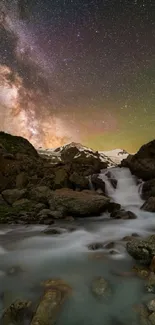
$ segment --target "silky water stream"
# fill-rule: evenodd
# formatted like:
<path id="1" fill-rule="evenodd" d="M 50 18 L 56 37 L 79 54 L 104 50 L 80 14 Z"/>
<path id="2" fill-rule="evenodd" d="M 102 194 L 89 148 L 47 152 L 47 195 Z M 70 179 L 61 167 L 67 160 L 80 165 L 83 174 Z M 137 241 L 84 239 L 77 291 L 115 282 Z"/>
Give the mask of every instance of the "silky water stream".
<path id="1" fill-rule="evenodd" d="M 41 294 L 40 283 L 44 280 L 54 278 L 60 278 L 67 282 L 72 288 L 72 294 L 65 303 L 57 319 L 56 325 L 106 325 L 129 324 L 136 323 L 136 317 L 133 312 L 133 305 L 139 303 L 146 298 L 146 294 L 143 289 L 142 281 L 136 278 L 124 277 L 118 276 L 116 272 L 129 272 L 134 262 L 128 255 L 125 248 L 126 243 L 121 239 L 125 236 L 135 233 L 144 236 L 151 234 L 155 228 L 155 214 L 142 211 L 140 207 L 143 203 L 140 197 L 139 188 L 135 179 L 128 169 L 112 168 L 111 171 L 114 177 L 118 182 L 116 190 L 113 188 L 104 172 L 99 176 L 106 182 L 106 190 L 108 194 L 115 202 L 120 203 L 125 210 L 129 210 L 133 212 L 137 215 L 137 219 L 131 220 L 112 220 L 107 212 L 99 217 L 83 219 L 71 223 L 70 226 L 75 227 L 75 231 L 69 232 L 65 223 L 59 225 L 64 231 L 59 235 L 44 235 L 43 230 L 47 227 L 43 226 L 1 226 L 0 231 L 0 293 L 2 298 L 0 301 L 0 310 L 1 314 L 8 305 L 17 298 L 29 299 L 35 301 Z M 91 284 L 94 277 L 102 276 L 108 281 L 112 291 L 111 297 L 105 302 L 98 301 L 91 291 Z M 115 254 L 111 254 L 110 249 L 102 249 L 98 251 L 89 251 L 88 245 L 95 242 L 116 242 L 115 247 Z M 12 274 L 7 273 L 14 266 L 19 266 L 23 271 Z"/>

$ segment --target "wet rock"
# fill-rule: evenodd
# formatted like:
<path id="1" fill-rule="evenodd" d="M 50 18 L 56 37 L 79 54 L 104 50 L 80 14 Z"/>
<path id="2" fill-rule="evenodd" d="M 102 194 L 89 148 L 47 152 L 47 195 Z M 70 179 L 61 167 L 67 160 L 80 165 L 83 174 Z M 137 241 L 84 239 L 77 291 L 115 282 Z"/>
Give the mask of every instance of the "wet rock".
<path id="1" fill-rule="evenodd" d="M 13 266 L 7 271 L 7 275 L 8 275 L 12 276 L 13 274 L 13 276 L 16 275 L 17 275 L 23 272 L 22 268 L 19 266 Z"/>
<path id="2" fill-rule="evenodd" d="M 147 292 L 151 293 L 155 293 L 155 274 L 152 272 L 150 272 L 145 284 L 145 288 Z"/>
<path id="3" fill-rule="evenodd" d="M 131 236 L 129 235 L 130 236 L 126 236 L 121 239 L 124 241 L 130 242 L 129 241 L 135 240 L 135 236 L 134 238 L 131 234 Z"/>
<path id="4" fill-rule="evenodd" d="M 65 221 L 72 222 L 75 220 L 72 216 L 66 216 L 65 219 Z"/>
<path id="5" fill-rule="evenodd" d="M 7 203 L 11 205 L 16 201 L 21 199 L 24 198 L 25 194 L 26 196 L 26 189 L 8 189 L 6 190 L 1 193 L 4 199 Z"/>
<path id="6" fill-rule="evenodd" d="M 143 183 L 142 188 L 142 199 L 146 200 L 150 198 L 151 197 L 155 197 L 155 178 L 153 179 L 152 179 Z"/>
<path id="7" fill-rule="evenodd" d="M 105 250 L 106 249 L 111 249 L 115 247 L 115 242 L 110 242 L 104 245 Z"/>
<path id="8" fill-rule="evenodd" d="M 149 268 L 143 266 L 139 266 L 135 265 L 132 267 L 132 272 L 136 274 L 135 275 L 143 279 L 147 279 L 150 273 L 150 272 Z"/>
<path id="9" fill-rule="evenodd" d="M 117 250 L 113 250 L 115 249 L 109 251 L 110 255 L 119 255 L 121 253 Z"/>
<path id="10" fill-rule="evenodd" d="M 61 189 L 53 192 L 52 193 L 49 200 L 49 204 L 51 209 L 59 210 L 61 208 L 63 212 L 64 216 L 67 215 L 77 216 L 80 217 L 85 216 L 98 215 L 102 212 L 106 211 L 109 203 L 109 199 L 103 196 L 98 195 L 95 193 L 91 191 L 85 191 L 77 192 L 70 189 Z"/>
<path id="11" fill-rule="evenodd" d="M 142 205 L 141 209 L 145 211 L 151 212 L 155 212 L 155 197 L 151 197 Z"/>
<path id="12" fill-rule="evenodd" d="M 152 313 L 148 316 L 150 317 L 148 317 L 151 324 L 151 325 L 155 325 L 155 312 Z"/>
<path id="13" fill-rule="evenodd" d="M 136 219 L 137 217 L 134 213 L 130 211 L 120 210 L 119 211 L 115 211 L 110 214 L 110 217 L 114 219 L 126 219 L 124 220 L 129 219 Z"/>
<path id="14" fill-rule="evenodd" d="M 147 307 L 150 312 L 155 312 L 155 299 L 150 300 L 147 304 Z"/>
<path id="15" fill-rule="evenodd" d="M 55 324 L 56 321 L 58 317 L 62 306 L 65 301 L 71 292 L 71 289 L 68 284 L 66 284 L 63 280 L 59 279 L 48 280 L 43 283 L 45 290 L 45 292 L 41 299 L 39 304 L 36 310 L 36 312 L 31 322 L 31 325 L 46 325 Z"/>
<path id="16" fill-rule="evenodd" d="M 107 280 L 104 279 L 104 277 L 99 276 L 94 278 L 91 285 L 91 289 L 93 294 L 97 299 L 101 300 L 105 298 L 109 298 L 109 297 L 111 294 L 111 289 Z"/>
<path id="17" fill-rule="evenodd" d="M 150 265 L 153 257 L 155 256 L 155 236 L 153 235 L 154 236 L 150 236 L 145 240 L 135 239 L 127 243 L 126 247 L 127 249 L 127 251 L 134 259 L 139 260 L 140 263 Z"/>
<path id="18" fill-rule="evenodd" d="M 111 213 L 121 210 L 121 205 L 117 203 L 113 202 L 110 202 L 110 203 L 108 207 L 108 212 Z"/>
<path id="19" fill-rule="evenodd" d="M 54 220 L 53 220 L 50 218 L 43 218 L 45 219 L 40 219 L 39 222 L 41 224 L 47 225 L 51 225 L 54 224 Z"/>
<path id="20" fill-rule="evenodd" d="M 138 320 L 139 320 L 138 324 L 141 325 L 151 325 L 148 318 L 149 318 L 149 312 L 147 308 L 144 304 L 140 304 L 136 306 L 135 305 L 134 310 L 138 315 Z"/>
<path id="21" fill-rule="evenodd" d="M 59 235 L 63 233 L 64 231 L 62 229 L 58 228 L 47 228 L 49 229 L 45 229 L 43 232 L 44 234 L 49 235 Z"/>
<path id="22" fill-rule="evenodd" d="M 104 175 L 106 175 L 109 181 L 115 190 L 117 188 L 117 184 L 118 182 L 115 178 L 113 174 L 109 171 Z"/>
<path id="23" fill-rule="evenodd" d="M 104 244 L 99 242 L 95 242 L 97 243 L 92 243 L 88 245 L 88 249 L 91 250 L 96 250 L 103 249 L 104 248 Z"/>
<path id="24" fill-rule="evenodd" d="M 29 322 L 32 315 L 32 305 L 30 301 L 22 300 L 17 300 L 9 306 L 4 312 L 2 316 L 1 323 L 1 325 L 11 325 L 9 324 L 18 325 L 24 325 L 26 319 L 29 319 Z"/>
<path id="25" fill-rule="evenodd" d="M 103 190 L 102 191 L 105 195 L 105 183 L 100 177 L 99 178 L 100 174 L 95 174 L 91 176 L 91 182 L 95 191 L 99 190 Z"/>

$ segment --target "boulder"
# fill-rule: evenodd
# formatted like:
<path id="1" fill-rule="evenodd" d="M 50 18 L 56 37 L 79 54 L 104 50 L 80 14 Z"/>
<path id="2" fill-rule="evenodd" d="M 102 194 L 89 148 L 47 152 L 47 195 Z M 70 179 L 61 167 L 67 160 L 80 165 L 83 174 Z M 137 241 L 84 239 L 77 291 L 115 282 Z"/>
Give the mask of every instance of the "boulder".
<path id="1" fill-rule="evenodd" d="M 101 196 L 97 194 L 92 191 L 82 191 L 80 192 L 74 191 L 70 189 L 61 189 L 52 192 L 49 201 L 50 208 L 53 210 L 58 210 L 61 208 L 63 212 L 64 216 L 70 215 L 78 217 L 94 216 L 98 216 L 101 213 L 107 210 L 108 205 L 110 200 L 107 198 L 103 196 Z"/>
<path id="2" fill-rule="evenodd" d="M 57 169 L 56 169 L 54 178 L 53 183 L 53 190 L 59 189 L 65 187 L 69 187 L 69 177 L 67 171 L 66 172 L 65 168 L 61 168 L 61 167 Z"/>
<path id="3" fill-rule="evenodd" d="M 155 197 L 155 177 L 154 179 L 147 181 L 142 184 L 142 194 L 141 192 L 142 199 L 146 200 L 150 197 Z"/>
<path id="4" fill-rule="evenodd" d="M 2 145 L 4 149 L 3 149 L 5 153 L 13 154 L 14 155 L 18 153 L 34 157 L 38 157 L 39 156 L 37 152 L 30 142 L 26 139 L 22 137 L 18 136 L 14 136 L 3 132 L 0 132 L 0 141 L 1 147 Z"/>
<path id="5" fill-rule="evenodd" d="M 37 186 L 33 188 L 29 191 L 29 197 L 33 200 L 37 202 L 46 204 L 48 202 L 48 198 L 52 195 L 53 192 L 51 190 L 48 186 Z"/>
<path id="6" fill-rule="evenodd" d="M 105 183 L 99 176 L 99 174 L 95 174 L 91 176 L 91 182 L 93 186 L 94 189 L 97 190 L 101 189 L 104 194 L 105 194 Z"/>
<path id="7" fill-rule="evenodd" d="M 142 146 L 139 150 L 135 155 L 129 155 L 126 159 L 122 160 L 121 165 L 121 167 L 128 167 L 134 175 L 135 175 L 145 181 L 155 178 L 155 140 L 152 141 Z"/>
<path id="8" fill-rule="evenodd" d="M 11 205 L 16 201 L 21 199 L 22 197 L 23 199 L 26 194 L 26 189 L 8 189 L 4 191 L 3 190 L 2 195 L 3 197 L 6 202 Z"/>
<path id="9" fill-rule="evenodd" d="M 121 210 L 121 205 L 119 203 L 111 202 L 110 203 L 108 207 L 108 212 L 111 213 Z"/>
<path id="10" fill-rule="evenodd" d="M 127 251 L 134 259 L 138 260 L 141 264 L 150 265 L 152 260 L 155 255 L 155 237 L 153 234 L 151 237 L 150 235 L 147 239 L 143 240 L 136 238 L 134 240 L 127 242 L 126 247 Z"/>
<path id="11" fill-rule="evenodd" d="M 74 171 L 76 172 L 74 172 L 70 175 L 69 179 L 71 186 L 72 189 L 77 190 L 82 190 L 89 189 L 89 179 L 85 177 L 82 175 L 78 174 L 78 172 Z"/>
<path id="12" fill-rule="evenodd" d="M 155 197 L 151 197 L 142 205 L 141 209 L 145 211 L 151 212 L 155 212 Z"/>
<path id="13" fill-rule="evenodd" d="M 108 171 L 105 175 L 105 177 L 106 175 L 110 183 L 113 187 L 115 190 L 117 188 L 117 184 L 118 182 L 116 178 L 115 180 L 114 174 L 113 176 L 112 172 Z"/>
<path id="14" fill-rule="evenodd" d="M 99 250 L 104 248 L 104 243 L 96 242 L 94 243 L 92 243 L 88 245 L 88 249 L 91 250 L 96 250 L 94 251 Z"/>
<path id="15" fill-rule="evenodd" d="M 28 199 L 24 198 L 22 199 L 20 199 L 14 202 L 12 206 L 15 207 L 20 207 L 24 209 L 27 209 L 30 205 L 31 207 L 33 203 L 34 202 Z"/>
<path id="16" fill-rule="evenodd" d="M 137 217 L 134 213 L 130 211 L 120 210 L 116 210 L 110 214 L 110 217 L 114 219 L 136 219 Z"/>

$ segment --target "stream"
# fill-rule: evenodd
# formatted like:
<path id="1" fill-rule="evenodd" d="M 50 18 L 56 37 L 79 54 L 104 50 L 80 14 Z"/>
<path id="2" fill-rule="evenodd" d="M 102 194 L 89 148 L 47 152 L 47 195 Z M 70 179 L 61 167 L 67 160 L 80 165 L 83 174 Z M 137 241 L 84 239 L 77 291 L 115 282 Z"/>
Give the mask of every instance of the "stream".
<path id="1" fill-rule="evenodd" d="M 113 188 L 103 171 L 100 176 L 106 183 L 106 190 L 108 195 L 116 202 L 121 204 L 122 208 L 132 211 L 137 215 L 137 219 L 129 220 L 114 220 L 110 218 L 108 213 L 104 213 L 103 216 L 63 222 L 59 221 L 56 226 L 62 229 L 62 233 L 58 235 L 48 235 L 43 232 L 47 226 L 34 225 L 18 226 L 0 226 L 0 313 L 17 298 L 29 299 L 35 301 L 41 294 L 40 283 L 44 280 L 52 278 L 59 277 L 66 281 L 73 289 L 73 293 L 65 303 L 57 320 L 56 325 L 117 325 L 136 324 L 136 317 L 133 311 L 133 305 L 148 299 L 151 295 L 144 292 L 142 280 L 132 277 L 122 277 L 115 274 L 115 272 L 130 272 L 134 262 L 127 253 L 125 247 L 126 243 L 122 238 L 135 233 L 144 237 L 152 234 L 155 230 L 155 214 L 139 210 L 143 202 L 140 197 L 140 185 L 137 185 L 137 181 L 128 169 L 112 168 L 110 170 L 118 182 L 116 190 Z M 109 283 L 112 289 L 112 294 L 109 302 L 101 303 L 92 295 L 91 288 L 91 282 L 95 276 L 103 276 Z M 88 250 L 88 245 L 95 242 L 104 242 L 106 243 L 115 242 L 115 249 L 103 249 L 95 251 Z M 14 266 L 18 266 L 22 269 L 14 273 L 8 272 Z M 69 231 L 72 226 L 73 231 Z"/>

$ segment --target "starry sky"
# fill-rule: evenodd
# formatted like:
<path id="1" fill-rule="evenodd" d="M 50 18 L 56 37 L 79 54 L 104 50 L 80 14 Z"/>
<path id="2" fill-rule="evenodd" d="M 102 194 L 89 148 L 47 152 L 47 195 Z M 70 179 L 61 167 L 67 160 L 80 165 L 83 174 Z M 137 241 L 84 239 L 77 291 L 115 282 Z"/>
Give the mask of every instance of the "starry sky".
<path id="1" fill-rule="evenodd" d="M 70 141 L 75 141 L 99 150 L 108 150 L 116 148 L 123 148 L 130 152 L 135 152 L 142 144 L 155 138 L 155 0 L 16 0 L 1 0 L 0 9 L 0 37 L 1 41 L 0 52 L 0 128 L 8 132 L 21 135 L 27 137 L 35 146 L 54 147 Z"/>

